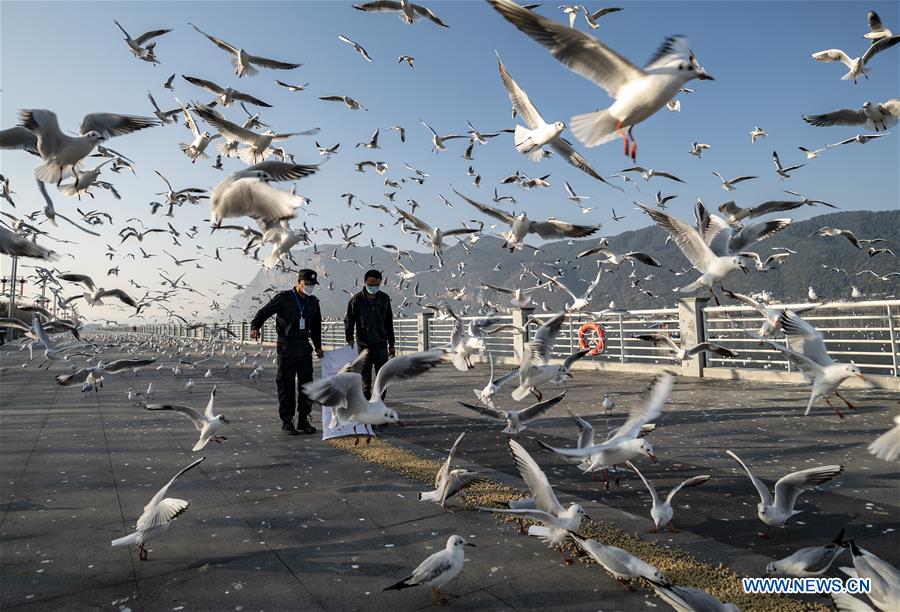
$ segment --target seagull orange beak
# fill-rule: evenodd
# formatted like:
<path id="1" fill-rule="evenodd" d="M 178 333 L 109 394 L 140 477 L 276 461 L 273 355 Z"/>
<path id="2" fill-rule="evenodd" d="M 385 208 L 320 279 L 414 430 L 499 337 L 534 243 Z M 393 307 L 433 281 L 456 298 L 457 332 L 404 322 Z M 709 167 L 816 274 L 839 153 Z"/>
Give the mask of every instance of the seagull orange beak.
<path id="1" fill-rule="evenodd" d="M 655 454 L 651 453 L 647 453 L 649 458 L 654 462 L 654 463 L 659 464 L 659 462 Z"/>
<path id="2" fill-rule="evenodd" d="M 864 375 L 860 373 L 861 374 L 857 374 L 857 375 L 861 380 L 866 381 L 868 380 Z"/>

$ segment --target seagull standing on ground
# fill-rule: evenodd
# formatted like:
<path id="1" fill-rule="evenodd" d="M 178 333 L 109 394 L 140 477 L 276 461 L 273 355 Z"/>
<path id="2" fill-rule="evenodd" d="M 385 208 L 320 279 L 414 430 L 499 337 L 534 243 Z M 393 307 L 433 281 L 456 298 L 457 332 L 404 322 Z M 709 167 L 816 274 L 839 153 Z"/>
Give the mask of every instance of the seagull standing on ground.
<path id="1" fill-rule="evenodd" d="M 450 469 L 456 452 L 466 432 L 462 432 L 457 438 L 451 448 L 446 459 L 435 478 L 433 491 L 419 493 L 419 501 L 428 501 L 439 503 L 442 508 L 446 508 L 446 502 L 472 484 L 478 477 L 478 473 L 463 469 Z"/>
<path id="2" fill-rule="evenodd" d="M 408 576 L 397 583 L 384 588 L 383 591 L 394 590 L 400 590 L 421 585 L 431 586 L 435 601 L 439 605 L 444 605 L 457 596 L 449 593 L 444 593 L 440 589 L 459 574 L 463 568 L 465 560 L 464 546 L 474 547 L 475 545 L 467 542 L 464 538 L 458 535 L 454 535 L 449 538 L 444 549 L 428 557 Z"/>
<path id="3" fill-rule="evenodd" d="M 772 576 L 809 577 L 822 575 L 829 569 L 837 557 L 846 550 L 846 545 L 843 540 L 844 531 L 843 528 L 836 538 L 831 542 L 822 546 L 808 547 L 802 548 L 787 557 L 766 565 L 766 574 Z"/>

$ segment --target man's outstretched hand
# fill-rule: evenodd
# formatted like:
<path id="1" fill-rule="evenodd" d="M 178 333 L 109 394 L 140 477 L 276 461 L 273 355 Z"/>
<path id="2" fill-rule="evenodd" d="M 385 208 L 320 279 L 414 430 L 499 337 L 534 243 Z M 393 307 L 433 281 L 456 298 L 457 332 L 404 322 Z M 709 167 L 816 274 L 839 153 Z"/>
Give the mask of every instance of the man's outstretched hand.
<path id="1" fill-rule="evenodd" d="M 319 349 L 316 349 L 315 352 L 316 356 L 320 359 L 323 358 L 324 354 L 323 350 Z"/>
<path id="2" fill-rule="evenodd" d="M 395 347 L 392 346 L 388 348 L 388 353 L 391 358 L 395 357 L 396 355 Z"/>
<path id="3" fill-rule="evenodd" d="M 260 335 L 260 334 L 259 330 L 254 329 L 250 331 L 250 338 L 255 341 L 259 339 Z"/>

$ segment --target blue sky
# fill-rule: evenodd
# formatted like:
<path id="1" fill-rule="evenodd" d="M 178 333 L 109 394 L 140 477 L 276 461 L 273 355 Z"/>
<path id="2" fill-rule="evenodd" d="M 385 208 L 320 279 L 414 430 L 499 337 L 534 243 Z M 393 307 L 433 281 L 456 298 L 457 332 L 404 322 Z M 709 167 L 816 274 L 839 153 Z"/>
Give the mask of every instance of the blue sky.
<path id="1" fill-rule="evenodd" d="M 403 161 L 432 175 L 422 187 L 410 182 L 397 195 L 397 204 L 415 198 L 422 219 L 447 227 L 479 215 L 453 196 L 450 186 L 487 203 L 496 182 L 518 169 L 532 176 L 550 173 L 551 188 L 528 191 L 506 188 L 529 214 L 602 224 L 609 236 L 649 224 L 631 207 L 632 200 L 651 202 L 656 189 L 680 195 L 669 208 L 686 219 L 697 196 L 716 206 L 733 196 L 741 206 L 781 197 L 783 187 L 835 203 L 847 210 L 896 208 L 900 199 L 898 134 L 863 146 L 850 145 L 826 152 L 783 183 L 774 173 L 770 154 L 777 149 L 784 163 L 805 162 L 796 147 L 820 148 L 860 132 L 854 128 L 814 128 L 800 120 L 801 113 L 820 113 L 900 96 L 900 54 L 893 48 L 871 61 L 871 78 L 856 85 L 840 80 L 844 66 L 812 61 L 811 52 L 837 46 L 856 56 L 865 50 L 866 9 L 877 9 L 887 27 L 900 31 L 900 11 L 894 2 L 628 2 L 623 11 L 606 16 L 593 34 L 640 66 L 644 64 L 667 34 L 688 35 L 700 63 L 717 80 L 691 83 L 696 93 L 682 97 L 681 113 L 662 111 L 636 128 L 640 165 L 670 171 L 688 182 L 683 186 L 659 178 L 621 195 L 554 157 L 535 164 L 515 152 L 510 134 L 476 148 L 474 166 L 483 179 L 479 190 L 466 175 L 465 141 L 450 141 L 448 151 L 435 155 L 420 117 L 441 133 L 465 133 L 467 119 L 484 132 L 513 126 L 508 99 L 497 72 L 494 49 L 547 120 L 560 120 L 611 104 L 605 92 L 567 69 L 482 1 L 425 2 L 451 27 L 445 30 L 427 22 L 406 26 L 393 14 L 366 14 L 352 9 L 349 2 L 149 2 L 57 3 L 4 1 L 0 6 L 0 126 L 14 126 L 21 108 L 47 108 L 56 111 L 63 129 L 76 129 L 83 115 L 97 110 L 149 115 L 148 88 L 164 108 L 172 108 L 172 94 L 159 86 L 172 73 L 193 75 L 241 89 L 275 105 L 261 116 L 279 132 L 323 128 L 316 137 L 294 137 L 284 145 L 303 163 L 320 162 L 312 141 L 342 147 L 318 175 L 300 182 L 299 191 L 312 199 L 308 223 L 315 227 L 365 221 L 365 237 L 381 242 L 403 240 L 381 212 L 348 210 L 338 195 L 349 190 L 368 203 L 385 203 L 383 177 L 353 172 L 353 163 L 365 159 L 387 161 L 391 178 L 408 177 Z M 53 234 L 80 243 L 66 246 L 78 259 L 62 258 L 60 267 L 101 277 L 110 266 L 102 253 L 128 217 L 142 217 L 149 226 L 164 226 L 164 219 L 150 217 L 147 204 L 164 185 L 151 171 L 157 167 L 177 186 L 212 187 L 225 176 L 205 161 L 192 165 L 175 144 L 191 138 L 182 126 L 167 126 L 111 140 L 109 145 L 137 160 L 139 176 L 104 174 L 124 195 L 118 203 L 103 191 L 83 205 L 111 212 L 117 223 L 96 240 L 69 229 Z M 295 71 L 262 70 L 256 77 L 236 79 L 226 54 L 188 26 L 188 21 L 255 54 L 306 64 Z M 2 151 L 0 164 L 17 194 L 18 213 L 40 206 L 31 176 L 35 160 L 20 152 Z M 229 250 L 225 264 L 208 261 L 185 277 L 204 290 L 218 289 L 222 278 L 249 281 L 257 265 Z M 158 67 L 133 59 L 112 20 L 117 18 L 133 36 L 162 26 L 175 29 L 157 42 Z M 188 258 L 196 247 L 240 246 L 239 237 L 201 232 L 196 243 L 177 248 L 161 235 L 148 237 L 144 248 Z M 630 165 L 618 141 L 593 149 L 578 148 L 601 174 L 609 175 Z M 146 262 L 121 261 L 122 275 L 103 284 L 124 287 L 129 276 L 149 280 Z M 208 208 L 184 206 L 172 223 L 179 229 L 203 224 Z M 727 175 L 752 174 L 762 178 L 742 184 L 729 198 L 711 172 Z M 565 179 L 599 209 L 585 216 L 564 195 Z M 353 111 L 315 96 L 343 94 L 358 99 L 369 111 Z M 210 96 L 177 77 L 176 94 L 183 100 L 208 100 Z M 336 37 L 341 33 L 362 44 L 376 61 L 369 64 Z M 381 150 L 354 149 L 355 142 L 367 141 L 376 127 L 382 128 Z M 713 145 L 700 161 L 687 153 L 694 140 Z M 274 85 L 275 78 L 291 83 L 310 83 L 306 91 L 293 93 Z M 748 133 L 756 124 L 768 130 L 770 137 L 751 146 Z M 55 194 L 57 210 L 72 214 L 78 201 Z M 385 129 L 396 123 L 407 127 L 406 144 Z M 564 20 L 554 1 L 538 9 L 542 14 Z M 401 53 L 415 56 L 415 70 L 395 62 Z M 439 192 L 457 203 L 452 210 L 440 203 Z M 609 208 L 628 217 L 617 224 L 610 219 Z M 243 166 L 237 159 L 225 161 L 227 172 Z M 233 106 L 226 114 L 237 122 L 242 112 Z M 800 218 L 821 212 L 810 208 L 792 216 Z M 138 250 L 132 240 L 124 252 Z M 591 11 L 606 5 L 587 3 Z"/>

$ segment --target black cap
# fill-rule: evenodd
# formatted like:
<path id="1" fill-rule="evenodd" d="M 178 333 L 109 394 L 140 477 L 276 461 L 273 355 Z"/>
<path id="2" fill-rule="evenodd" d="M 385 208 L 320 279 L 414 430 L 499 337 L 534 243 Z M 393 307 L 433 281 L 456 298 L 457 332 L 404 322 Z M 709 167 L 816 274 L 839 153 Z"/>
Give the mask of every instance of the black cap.
<path id="1" fill-rule="evenodd" d="M 298 282 L 302 280 L 306 284 L 310 285 L 314 285 L 319 284 L 317 278 L 317 272 L 311 269 L 300 269 L 298 275 Z"/>

